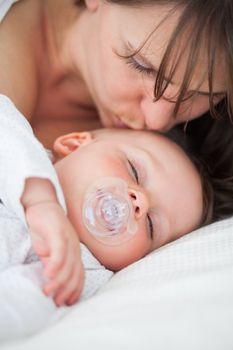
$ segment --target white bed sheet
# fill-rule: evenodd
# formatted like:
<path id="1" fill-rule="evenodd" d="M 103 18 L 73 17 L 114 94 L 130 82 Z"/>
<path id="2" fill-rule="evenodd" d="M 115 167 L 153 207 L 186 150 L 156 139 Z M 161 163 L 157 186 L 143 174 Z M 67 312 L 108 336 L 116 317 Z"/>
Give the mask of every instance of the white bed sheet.
<path id="1" fill-rule="evenodd" d="M 109 283 L 99 290 L 96 295 L 74 306 L 69 314 L 57 324 L 30 338 L 6 344 L 1 344 L 1 350 L 13 350 L 70 349 L 97 349 L 105 350 L 124 349 L 171 350 L 233 350 L 233 218 L 203 228 L 192 233 L 155 251 L 147 257 L 116 274 Z"/>

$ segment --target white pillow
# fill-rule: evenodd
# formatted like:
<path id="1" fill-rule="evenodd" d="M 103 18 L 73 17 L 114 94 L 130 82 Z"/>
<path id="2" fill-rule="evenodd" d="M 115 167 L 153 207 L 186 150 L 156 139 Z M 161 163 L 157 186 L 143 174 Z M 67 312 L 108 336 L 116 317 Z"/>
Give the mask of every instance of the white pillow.
<path id="1" fill-rule="evenodd" d="M 74 350 L 94 349 L 101 350 L 144 350 L 171 350 L 233 350 L 233 218 L 204 227 L 169 244 L 154 252 L 140 261 L 117 273 L 112 279 L 91 298 L 76 305 L 67 316 L 56 325 L 29 339 L 19 341 L 1 346 L 1 350 L 5 349 L 20 350 L 63 349 Z"/>

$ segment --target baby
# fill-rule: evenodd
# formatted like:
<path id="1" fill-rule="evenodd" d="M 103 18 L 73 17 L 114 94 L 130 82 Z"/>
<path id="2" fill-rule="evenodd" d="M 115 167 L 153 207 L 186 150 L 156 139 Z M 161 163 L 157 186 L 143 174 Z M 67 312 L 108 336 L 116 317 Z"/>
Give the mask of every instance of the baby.
<path id="1" fill-rule="evenodd" d="M 90 251 L 101 264 L 112 271 L 117 271 L 138 260 L 147 254 L 165 244 L 182 236 L 200 226 L 203 221 L 203 191 L 201 178 L 195 166 L 181 148 L 165 137 L 158 134 L 140 131 L 108 129 L 102 129 L 91 132 L 76 132 L 59 137 L 54 144 L 54 166 L 64 194 L 69 222 L 65 222 L 67 230 L 64 235 L 71 230 Z M 58 215 L 61 209 L 57 202 L 55 193 L 48 182 L 42 189 L 40 179 L 33 178 L 26 181 L 29 186 L 22 196 L 22 200 L 31 232 L 31 236 L 34 249 L 44 263 L 46 270 L 46 262 L 55 261 L 66 254 L 65 262 L 62 267 L 61 262 L 57 264 L 57 273 L 45 276 L 51 279 L 44 287 L 45 294 L 53 296 L 57 305 L 72 304 L 77 296 L 81 283 L 77 286 L 78 264 L 79 257 L 78 248 L 78 242 L 73 239 L 69 241 L 66 249 L 56 239 L 55 228 L 57 223 L 60 219 Z M 51 191 L 52 195 L 49 199 L 46 187 Z M 55 255 L 50 254 L 50 245 Z M 73 291 L 70 296 L 68 291 Z M 52 238 L 54 243 L 50 244 Z"/>
<path id="2" fill-rule="evenodd" d="M 43 268 L 38 271 L 44 284 L 43 290 L 46 295 L 52 295 L 56 305 L 73 304 L 80 295 L 83 285 L 83 262 L 80 251 L 80 242 L 84 244 L 93 257 L 89 265 L 84 263 L 86 280 L 88 282 L 88 267 L 93 271 L 93 266 L 102 273 L 103 266 L 112 271 L 117 271 L 138 260 L 159 247 L 186 234 L 203 224 L 206 210 L 202 179 L 196 167 L 182 149 L 172 141 L 161 135 L 147 132 L 126 130 L 112 130 L 104 129 L 91 132 L 76 132 L 59 137 L 54 144 L 54 168 L 49 160 L 43 148 L 33 135 L 30 126 L 6 97 L 0 97 L 0 143 L 1 229 L 1 247 L 6 246 L 10 252 L 4 261 L 4 254 L 0 260 L 0 284 L 5 286 L 6 294 L 9 283 L 8 268 L 20 264 L 27 269 L 37 256 L 43 262 Z M 26 245 L 22 245 L 23 239 L 19 237 L 17 245 L 11 238 L 17 235 L 17 229 L 6 230 L 7 219 L 10 224 L 15 220 L 21 221 L 22 231 L 26 240 Z M 49 303 L 53 299 L 40 296 L 41 305 L 39 301 L 37 288 L 36 304 L 38 309 L 44 302 Z M 30 306 L 25 308 L 29 311 L 28 321 L 31 316 L 32 296 L 29 296 Z M 102 281 L 107 281 L 112 274 L 106 269 L 106 274 Z M 33 308 L 33 321 L 39 319 Z M 6 317 L 1 325 L 7 329 Z M 18 290 L 17 297 L 23 297 L 23 292 Z M 12 281 L 17 281 L 17 270 Z M 31 286 L 35 281 L 35 276 L 30 280 Z M 40 326 L 36 325 L 33 330 L 43 325 L 43 317 Z M 25 300 L 20 303 L 20 310 Z M 30 250 L 32 244 L 34 252 Z M 49 309 L 51 314 L 51 303 Z"/>
<path id="3" fill-rule="evenodd" d="M 97 131 L 87 132 L 77 132 L 62 136 L 55 141 L 54 150 L 57 157 L 54 165 L 64 193 L 69 218 L 78 234 L 80 241 L 84 243 L 98 260 L 110 270 L 117 271 L 136 261 L 152 251 L 169 242 L 178 238 L 200 226 L 203 219 L 203 192 L 201 178 L 195 166 L 184 152 L 173 142 L 161 135 L 153 133 L 140 131 L 110 129 L 102 129 Z"/>
<path id="4" fill-rule="evenodd" d="M 202 181 L 196 168 L 189 158 L 175 143 L 160 135 L 141 131 L 101 129 L 97 131 L 68 134 L 57 139 L 54 145 L 54 165 L 65 199 L 69 221 L 62 207 L 62 195 L 55 174 L 51 176 L 45 170 L 46 166 L 50 172 L 52 167 L 44 156 L 42 147 L 31 133 L 30 127 L 8 99 L 3 97 L 2 106 L 6 103 L 8 115 L 11 111 L 11 118 L 5 117 L 6 113 L 1 113 L 2 144 L 1 148 L 2 176 L 1 181 L 2 186 L 1 198 L 4 205 L 11 208 L 28 224 L 34 249 L 44 264 L 44 275 L 50 280 L 44 287 L 45 293 L 53 296 L 58 306 L 64 303 L 71 304 L 77 300 L 82 288 L 83 271 L 80 255 L 79 241 L 85 244 L 94 256 L 108 269 L 116 271 L 136 261 L 155 249 L 193 230 L 202 224 L 203 212 L 203 196 Z M 99 201 L 98 196 L 102 190 L 106 196 L 110 195 L 112 199 L 100 215 L 101 223 L 95 213 Z M 121 216 L 118 228 L 113 222 L 102 218 L 108 210 L 116 212 L 111 214 Z M 24 156 L 17 169 L 6 170 Z M 31 150 L 36 149 L 41 158 L 37 159 Z M 21 183 L 13 193 L 12 189 L 17 181 Z M 18 154 L 11 157 L 11 149 Z M 22 201 L 17 205 L 17 197 Z M 32 167 L 33 156 L 36 160 Z M 116 206 L 110 203 L 115 200 Z M 9 125 L 9 121 L 17 125 Z"/>

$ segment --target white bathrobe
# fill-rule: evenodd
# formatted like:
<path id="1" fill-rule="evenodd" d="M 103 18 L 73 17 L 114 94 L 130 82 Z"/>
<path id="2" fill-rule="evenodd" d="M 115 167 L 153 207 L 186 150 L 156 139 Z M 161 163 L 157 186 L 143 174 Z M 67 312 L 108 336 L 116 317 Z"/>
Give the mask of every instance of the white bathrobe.
<path id="1" fill-rule="evenodd" d="M 0 23 L 1 21 L 5 16 L 11 7 L 15 2 L 20 1 L 18 0 L 0 0 Z"/>
<path id="2" fill-rule="evenodd" d="M 56 190 L 61 206 L 66 210 L 63 194 L 54 168 L 44 148 L 35 137 L 29 123 L 6 96 L 0 95 L 0 223 L 0 340 L 29 334 L 53 322 L 58 319 L 70 309 L 66 307 L 57 308 L 52 299 L 45 296 L 41 289 L 43 284 L 41 263 L 31 248 L 31 243 L 27 225 L 20 199 L 24 186 L 25 179 L 29 177 L 49 178 Z M 110 279 L 112 272 L 105 269 L 92 255 L 85 246 L 81 245 L 82 257 L 85 270 L 85 284 L 81 299 L 91 296 L 96 290 Z"/>

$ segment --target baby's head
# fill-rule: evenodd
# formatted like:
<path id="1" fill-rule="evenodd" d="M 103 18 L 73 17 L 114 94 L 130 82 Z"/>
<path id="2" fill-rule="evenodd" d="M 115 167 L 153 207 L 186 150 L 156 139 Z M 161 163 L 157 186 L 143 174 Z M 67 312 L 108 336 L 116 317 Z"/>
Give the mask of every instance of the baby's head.
<path id="1" fill-rule="evenodd" d="M 80 239 L 103 265 L 112 270 L 116 271 L 136 261 L 157 248 L 188 233 L 201 225 L 203 221 L 203 189 L 201 177 L 193 163 L 180 147 L 172 141 L 161 135 L 149 132 L 112 129 L 103 129 L 91 132 L 77 132 L 59 137 L 54 143 L 54 150 L 58 157 L 55 167 L 58 174 L 67 204 L 68 215 L 78 234 Z M 110 192 L 110 201 L 117 197 L 115 210 L 125 216 L 124 210 L 128 211 L 129 220 L 123 228 L 121 234 L 110 237 L 98 237 L 99 230 L 93 232 L 95 208 L 99 204 L 97 196 L 106 193 Z M 107 197 L 107 209 L 99 214 L 101 218 L 109 207 L 109 202 Z M 108 221 L 105 216 L 102 221 Z M 101 187 L 105 188 L 101 193 Z"/>

